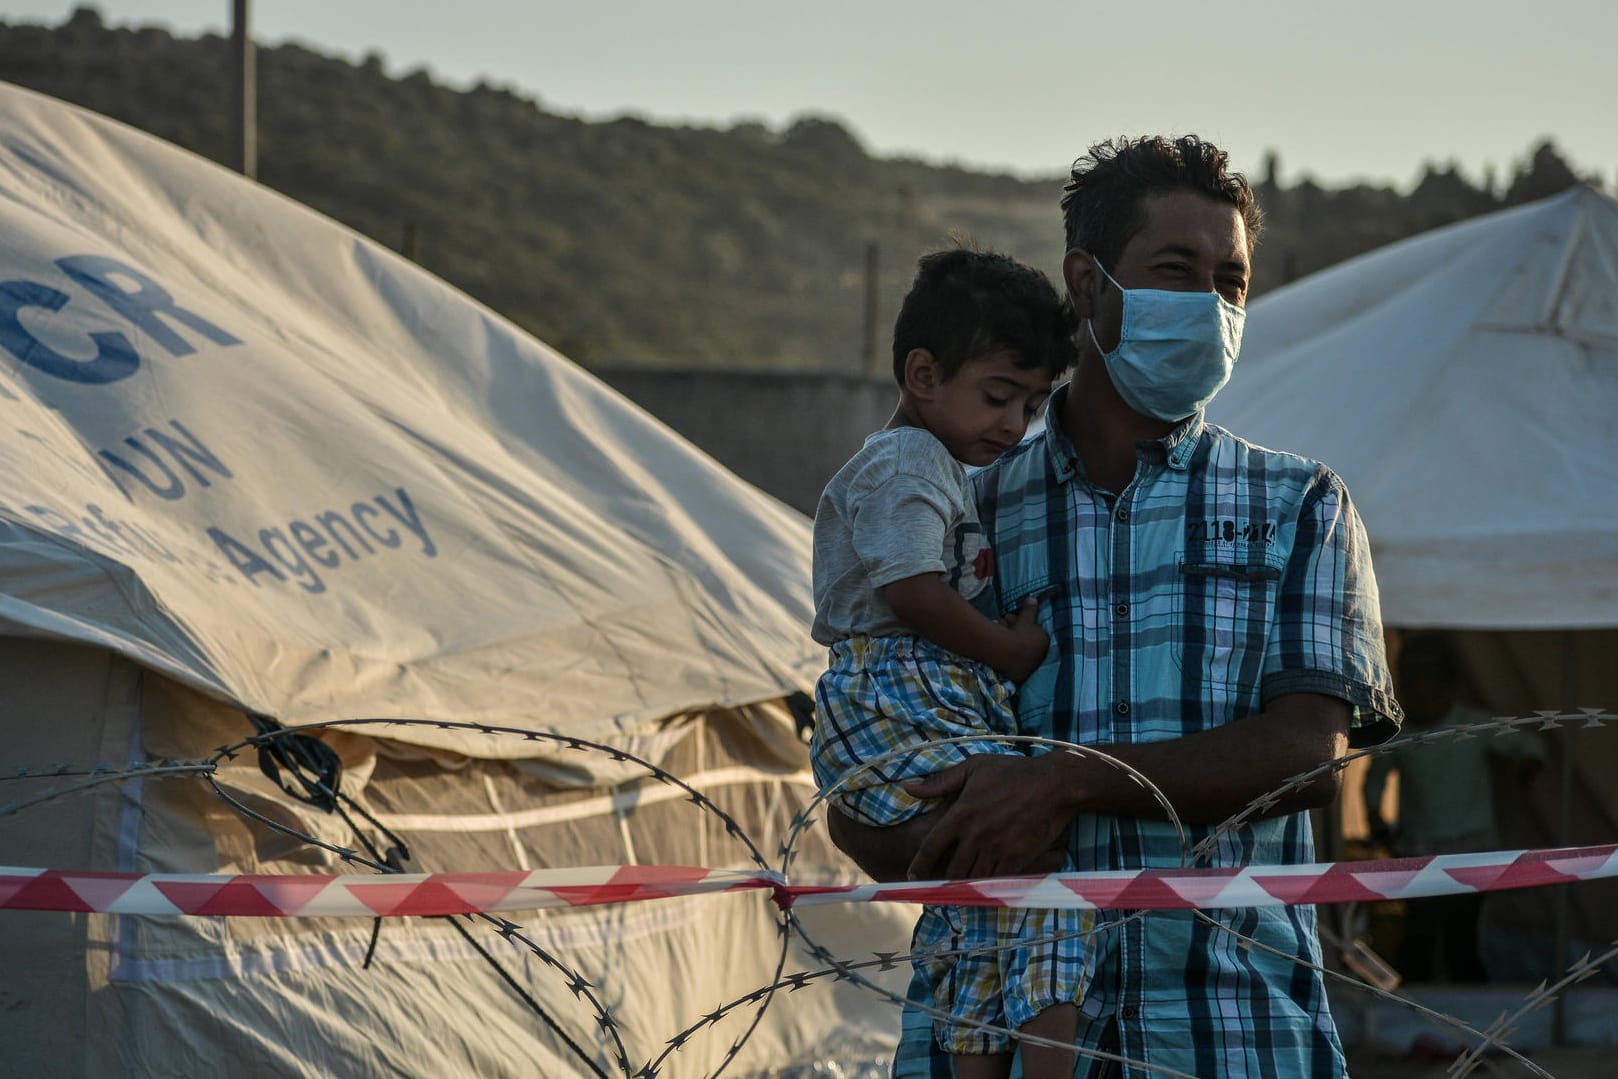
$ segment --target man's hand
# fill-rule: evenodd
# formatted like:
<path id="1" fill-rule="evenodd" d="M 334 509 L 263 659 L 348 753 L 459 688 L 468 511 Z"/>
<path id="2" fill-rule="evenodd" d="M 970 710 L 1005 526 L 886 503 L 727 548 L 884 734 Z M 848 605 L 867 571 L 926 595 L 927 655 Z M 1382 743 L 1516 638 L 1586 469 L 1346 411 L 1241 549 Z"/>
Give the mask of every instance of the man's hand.
<path id="1" fill-rule="evenodd" d="M 1072 779 L 1064 780 L 1057 769 L 1067 761 L 1078 761 L 1066 754 L 1054 753 L 1035 758 L 984 753 L 927 777 L 902 784 L 908 792 L 921 798 L 952 797 L 920 845 L 907 873 L 910 879 L 963 879 L 1059 870 L 1071 813 L 1062 809 L 1061 789 Z"/>
<path id="2" fill-rule="evenodd" d="M 998 672 L 1013 682 L 1022 683 L 1042 664 L 1049 647 L 1049 636 L 1037 621 L 1039 601 L 1035 596 L 1025 598 L 1018 610 L 1004 616 L 1000 621 L 1011 631 L 1012 641 L 1007 665 Z"/>
<path id="3" fill-rule="evenodd" d="M 826 822 L 829 836 L 835 846 L 852 860 L 871 878 L 880 882 L 902 882 L 910 878 L 909 869 L 918 849 L 943 816 L 943 809 L 920 814 L 897 825 L 880 827 L 857 822 L 832 804 L 826 807 Z M 1060 871 L 1066 862 L 1065 829 L 1051 848 L 1040 853 L 1023 872 L 1040 873 Z"/>

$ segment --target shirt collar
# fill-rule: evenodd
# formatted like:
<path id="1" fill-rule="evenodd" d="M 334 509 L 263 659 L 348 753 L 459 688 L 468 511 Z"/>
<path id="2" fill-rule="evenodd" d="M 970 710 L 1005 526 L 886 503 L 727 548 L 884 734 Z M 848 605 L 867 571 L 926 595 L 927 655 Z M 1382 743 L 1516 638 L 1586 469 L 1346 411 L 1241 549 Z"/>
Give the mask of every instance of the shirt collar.
<path id="1" fill-rule="evenodd" d="M 1058 421 L 1072 383 L 1065 383 L 1051 394 L 1046 407 L 1044 437 L 1046 448 L 1058 482 L 1067 483 L 1082 471 L 1077 452 Z M 1204 414 L 1199 411 L 1181 422 L 1161 439 L 1139 441 L 1137 448 L 1161 455 L 1170 470 L 1185 471 L 1206 427 Z"/>
<path id="2" fill-rule="evenodd" d="M 1202 435 L 1206 428 L 1203 412 L 1199 411 L 1181 422 L 1166 436 L 1157 442 L 1163 449 L 1167 465 L 1171 470 L 1184 471 L 1196 449 Z"/>
<path id="3" fill-rule="evenodd" d="M 1065 484 L 1080 472 L 1077 453 L 1062 428 L 1059 419 L 1071 386 L 1070 382 L 1060 386 L 1053 391 L 1046 403 L 1044 437 L 1046 449 L 1058 483 Z"/>

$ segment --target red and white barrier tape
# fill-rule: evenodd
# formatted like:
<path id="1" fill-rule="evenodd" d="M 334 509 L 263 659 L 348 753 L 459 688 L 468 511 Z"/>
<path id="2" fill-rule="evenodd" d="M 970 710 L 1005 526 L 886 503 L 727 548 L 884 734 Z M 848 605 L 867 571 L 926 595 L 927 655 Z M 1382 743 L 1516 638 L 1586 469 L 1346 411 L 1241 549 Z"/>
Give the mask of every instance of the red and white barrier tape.
<path id="1" fill-rule="evenodd" d="M 378 917 L 447 915 L 593 905 L 770 887 L 777 883 L 772 874 L 661 866 L 608 866 L 530 871 L 367 875 L 231 875 L 103 873 L 0 867 L 0 909 L 14 909 L 161 915 Z"/>
<path id="2" fill-rule="evenodd" d="M 983 906 L 1129 910 L 1250 907 L 1416 898 L 1618 877 L 1618 845 L 1531 851 L 1486 852 L 1345 863 L 1067 873 L 970 881 L 836 886 L 785 884 L 775 873 L 668 866 L 615 866 L 504 872 L 364 875 L 255 875 L 131 874 L 0 867 L 0 909 L 162 915 L 363 917 L 487 913 L 605 904 L 755 889 L 770 890 L 781 906 L 878 901 Z"/>
<path id="3" fill-rule="evenodd" d="M 891 901 L 956 905 L 1128 910 L 1250 907 L 1402 899 L 1506 889 L 1618 876 L 1618 845 L 1528 851 L 1487 852 L 1339 863 L 1067 873 L 943 883 L 924 882 L 827 888 L 783 887 L 797 905 L 860 901 Z"/>

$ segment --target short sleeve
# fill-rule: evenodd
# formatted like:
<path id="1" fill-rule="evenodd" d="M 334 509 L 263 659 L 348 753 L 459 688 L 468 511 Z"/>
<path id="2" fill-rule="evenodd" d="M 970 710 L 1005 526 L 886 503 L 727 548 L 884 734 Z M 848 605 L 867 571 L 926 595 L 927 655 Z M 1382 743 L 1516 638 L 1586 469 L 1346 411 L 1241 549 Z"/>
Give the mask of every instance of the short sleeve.
<path id="1" fill-rule="evenodd" d="M 948 492 L 924 477 L 899 473 L 863 496 L 854 508 L 852 520 L 853 545 L 873 588 L 879 589 L 898 580 L 929 573 L 943 574 L 946 569 L 942 555 L 949 526 L 958 513 L 958 499 L 951 498 Z"/>
<path id="2" fill-rule="evenodd" d="M 965 472 L 936 438 L 921 429 L 898 428 L 868 442 L 864 462 L 850 481 L 845 512 L 854 552 L 861 562 L 869 587 L 878 590 L 898 580 L 930 573 L 945 574 L 944 547 L 950 529 L 969 508 Z"/>
<path id="3" fill-rule="evenodd" d="M 1294 692 L 1316 693 L 1344 699 L 1354 708 L 1349 741 L 1356 747 L 1381 743 L 1397 733 L 1403 715 L 1393 695 L 1386 655 L 1379 599 L 1366 532 L 1343 483 L 1328 470 L 1322 468 L 1303 499 L 1290 556 L 1280 581 L 1276 625 L 1267 646 L 1261 692 L 1265 701 Z"/>

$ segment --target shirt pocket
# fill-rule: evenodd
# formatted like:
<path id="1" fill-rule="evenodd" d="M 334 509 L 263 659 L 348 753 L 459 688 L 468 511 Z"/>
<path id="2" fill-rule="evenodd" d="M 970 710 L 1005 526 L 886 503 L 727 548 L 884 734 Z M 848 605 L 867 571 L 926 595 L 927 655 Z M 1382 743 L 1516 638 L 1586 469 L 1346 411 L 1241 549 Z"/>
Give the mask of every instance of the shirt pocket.
<path id="1" fill-rule="evenodd" d="M 1232 687 L 1251 697 L 1255 707 L 1266 648 L 1274 620 L 1277 594 L 1285 562 L 1268 547 L 1236 543 L 1211 543 L 1189 547 L 1179 555 L 1173 601 L 1172 654 L 1182 673 L 1195 676 L 1208 687 Z M 1221 694 L 1228 704 L 1235 703 L 1231 694 Z"/>

